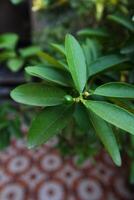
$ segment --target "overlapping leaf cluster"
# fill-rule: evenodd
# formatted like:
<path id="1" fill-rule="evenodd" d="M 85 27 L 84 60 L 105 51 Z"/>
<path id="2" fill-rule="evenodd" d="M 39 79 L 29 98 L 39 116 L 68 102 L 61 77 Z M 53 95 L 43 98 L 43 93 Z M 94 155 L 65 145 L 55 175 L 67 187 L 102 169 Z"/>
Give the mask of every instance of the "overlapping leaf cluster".
<path id="1" fill-rule="evenodd" d="M 41 49 L 37 46 L 30 46 L 23 48 L 18 48 L 17 50 L 19 39 L 18 35 L 13 33 L 5 33 L 7 34 L 2 34 L 0 37 L 0 64 L 6 64 L 6 65 L 12 72 L 16 72 L 20 70 L 24 65 L 24 64 L 28 63 L 32 63 L 37 61 L 38 60 L 36 56 L 37 52 L 41 51 L 39 50 Z"/>
<path id="2" fill-rule="evenodd" d="M 80 131 L 81 138 L 83 132 L 87 132 L 87 140 L 92 131 L 100 140 L 112 158 L 115 163 L 119 166 L 121 165 L 121 158 L 117 139 L 118 137 L 118 130 L 122 130 L 134 136 L 134 107 L 130 100 L 134 99 L 134 86 L 128 83 L 116 81 L 106 81 L 106 83 L 99 82 L 99 86 L 96 81 L 98 76 L 99 77 L 104 74 L 108 75 L 108 71 L 122 71 L 121 65 L 122 66 L 131 64 L 131 59 L 128 54 L 114 53 L 103 56 L 101 54 L 101 48 L 98 42 L 91 37 L 81 46 L 77 40 L 72 35 L 68 34 L 65 39 L 65 47 L 57 44 L 53 44 L 53 47 L 60 52 L 63 57 L 62 60 L 58 60 L 48 54 L 43 52 L 39 52 L 38 56 L 43 59 L 47 60 L 47 65 L 30 66 L 26 68 L 26 72 L 32 76 L 38 77 L 44 81 L 36 83 L 38 82 L 25 84 L 18 87 L 11 92 L 11 97 L 18 102 L 29 105 L 42 107 L 41 111 L 33 121 L 28 134 L 28 147 L 34 147 L 44 143 L 57 134 L 61 134 L 61 138 L 65 133 L 70 131 L 72 134 L 71 136 L 73 141 L 73 134 Z M 82 32 L 80 34 L 94 35 L 98 37 L 109 37 L 106 31 L 90 29 Z M 126 25 L 125 20 L 120 22 L 133 32 L 134 30 L 133 25 Z M 72 125 L 73 127 L 77 131 L 72 131 Z M 115 76 L 116 72 L 112 75 Z"/>

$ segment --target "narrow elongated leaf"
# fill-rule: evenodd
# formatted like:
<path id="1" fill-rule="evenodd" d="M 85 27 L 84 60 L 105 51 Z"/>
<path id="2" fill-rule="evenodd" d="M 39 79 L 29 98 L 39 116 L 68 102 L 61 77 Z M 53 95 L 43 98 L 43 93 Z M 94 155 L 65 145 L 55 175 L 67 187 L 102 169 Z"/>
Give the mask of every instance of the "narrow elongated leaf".
<path id="1" fill-rule="evenodd" d="M 31 148 L 44 143 L 46 142 L 52 137 L 61 131 L 68 123 L 71 118 L 71 116 L 73 112 L 73 107 L 71 106 L 56 106 L 58 107 L 48 108 L 44 109 L 35 119 L 33 122 L 29 131 L 28 138 L 28 146 Z"/>
<path id="2" fill-rule="evenodd" d="M 65 49 L 63 45 L 59 45 L 59 44 L 52 43 L 51 46 L 63 55 L 65 55 Z"/>
<path id="3" fill-rule="evenodd" d="M 65 69 L 66 69 L 64 64 L 63 63 L 58 61 L 53 57 L 47 53 L 45 52 L 40 51 L 37 55 L 38 55 L 38 56 L 41 60 L 48 61 L 46 62 L 56 68 Z"/>
<path id="4" fill-rule="evenodd" d="M 51 82 L 59 84 L 65 86 L 69 86 L 71 83 L 71 78 L 67 72 L 66 73 L 60 70 L 55 69 L 53 68 L 40 66 L 36 66 L 34 67 L 29 67 L 25 68 L 26 72 L 31 75 L 34 76 L 38 77 L 47 81 L 51 81 Z"/>
<path id="5" fill-rule="evenodd" d="M 75 108 L 74 117 L 77 124 L 82 131 L 87 132 L 88 132 L 90 128 L 89 123 L 88 124 L 89 118 L 88 113 L 86 109 L 83 105 L 79 104 L 77 104 Z"/>
<path id="6" fill-rule="evenodd" d="M 128 29 L 133 32 L 134 32 L 134 21 L 133 23 L 132 19 L 128 18 L 128 17 L 121 14 L 116 14 L 112 15 L 108 15 L 108 19 L 112 20 L 120 24 Z"/>
<path id="7" fill-rule="evenodd" d="M 99 28 L 94 29 L 96 28 L 88 28 L 86 29 L 80 30 L 78 33 L 78 35 L 83 36 L 90 36 L 103 37 L 107 37 L 110 35 L 108 33 L 105 29 Z"/>
<path id="8" fill-rule="evenodd" d="M 118 82 L 109 82 L 111 83 L 107 83 L 96 88 L 94 92 L 93 93 L 93 94 L 98 95 L 109 97 L 124 98 L 134 98 L 134 86 L 130 84 Z"/>
<path id="9" fill-rule="evenodd" d="M 89 112 L 90 118 L 91 120 L 93 125 L 96 132 L 96 133 L 105 147 L 108 152 L 112 158 L 115 164 L 119 166 L 121 165 L 121 159 L 119 150 L 117 142 L 111 126 L 111 125 L 107 123 L 102 119 L 92 112 L 91 111 Z"/>
<path id="10" fill-rule="evenodd" d="M 11 97 L 16 101 L 20 103 L 27 104 L 25 105 L 42 106 L 52 106 L 62 104 L 64 100 L 63 100 L 66 93 L 61 89 L 60 88 L 47 86 L 41 83 L 30 83 L 26 84 L 19 86 L 12 91 L 11 93 Z"/>
<path id="11" fill-rule="evenodd" d="M 92 76 L 96 74 L 101 73 L 112 68 L 112 67 L 116 67 L 115 66 L 124 62 L 128 60 L 128 59 L 123 56 L 117 55 L 106 55 L 108 56 L 104 56 L 99 58 L 95 61 L 90 64 L 89 72 L 89 76 Z"/>
<path id="12" fill-rule="evenodd" d="M 90 110 L 103 119 L 108 122 L 134 135 L 134 114 L 133 114 L 122 108 L 116 105 L 102 101 L 97 101 L 87 100 L 89 101 L 85 101 L 85 106 Z"/>
<path id="13" fill-rule="evenodd" d="M 87 78 L 87 72 L 85 59 L 84 54 L 81 47 L 77 41 L 72 35 L 68 34 L 66 37 L 65 42 L 65 46 L 66 54 L 68 65 L 70 71 L 75 84 L 76 89 L 80 92 L 82 92 L 85 86 Z"/>
<path id="14" fill-rule="evenodd" d="M 93 39 L 87 39 L 85 43 L 84 43 L 82 47 L 83 47 L 83 50 L 85 55 L 87 67 L 88 75 L 90 72 L 90 64 L 94 61 L 99 57 L 100 57 L 101 53 L 101 46 L 98 42 L 97 40 Z"/>

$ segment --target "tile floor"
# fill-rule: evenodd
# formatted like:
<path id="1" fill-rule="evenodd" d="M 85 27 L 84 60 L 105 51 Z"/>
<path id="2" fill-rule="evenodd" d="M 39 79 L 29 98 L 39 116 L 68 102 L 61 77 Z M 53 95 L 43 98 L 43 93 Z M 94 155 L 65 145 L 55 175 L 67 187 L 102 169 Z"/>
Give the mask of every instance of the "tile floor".
<path id="1" fill-rule="evenodd" d="M 36 150 L 28 150 L 25 146 L 25 141 L 13 141 L 11 146 L 5 151 L 0 153 L 0 200 L 134 200 L 134 196 L 130 192 L 127 187 L 126 182 L 126 171 L 124 167 L 120 168 L 115 167 L 112 162 L 108 155 L 104 153 L 97 157 L 97 163 L 94 167 L 94 163 L 90 160 L 84 163 L 80 169 L 75 163 L 75 158 L 62 158 L 54 147 L 58 139 L 54 138 L 50 142 Z"/>

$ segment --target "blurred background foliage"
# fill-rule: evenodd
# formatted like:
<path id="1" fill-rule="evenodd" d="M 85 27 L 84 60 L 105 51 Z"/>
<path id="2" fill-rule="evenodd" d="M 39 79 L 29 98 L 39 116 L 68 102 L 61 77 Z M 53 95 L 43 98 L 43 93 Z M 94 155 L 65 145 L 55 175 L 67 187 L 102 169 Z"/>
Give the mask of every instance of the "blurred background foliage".
<path id="1" fill-rule="evenodd" d="M 49 47 L 48 43 L 54 42 L 56 41 L 63 42 L 64 35 L 68 32 L 76 33 L 79 30 L 85 27 L 95 27 L 108 25 L 109 22 L 106 19 L 108 14 L 113 14 L 111 13 L 119 12 L 123 14 L 123 15 L 132 16 L 133 13 L 134 3 L 133 1 L 123 0 L 82 0 L 74 1 L 76 0 L 60 0 L 54 1 L 34 0 L 33 3 L 33 10 L 39 12 L 35 12 L 34 17 L 35 15 L 35 25 L 34 42 L 36 42 L 45 48 L 48 49 Z M 37 18 L 37 22 L 36 24 L 36 20 Z"/>
<path id="2" fill-rule="evenodd" d="M 18 37 L 15 33 L 9 34 L 4 34 L 0 36 L 0 62 L 5 64 L 12 72 L 16 72 L 22 69 L 22 66 L 46 63 L 50 65 L 55 63 L 55 59 L 50 55 L 54 54 L 64 62 L 62 55 L 56 52 L 57 46 L 53 44 L 53 49 L 50 43 L 57 43 L 62 45 L 66 33 L 70 32 L 77 36 L 80 41 L 87 59 L 88 64 L 105 55 L 115 53 L 127 57 L 129 61 L 121 65 L 114 71 L 108 72 L 96 78 L 96 85 L 100 83 L 105 83 L 111 81 L 118 81 L 134 83 L 134 71 L 133 67 L 134 59 L 134 22 L 134 1 L 132 0 L 55 0 L 33 0 L 31 8 L 33 12 L 31 13 L 32 25 L 32 42 L 31 46 L 21 48 L 20 46 L 18 49 Z M 60 136 L 58 147 L 61 151 L 63 155 L 78 155 L 78 163 L 82 163 L 87 158 L 96 154 L 100 149 L 100 144 L 94 134 L 89 135 L 86 131 L 80 130 L 84 127 L 79 127 L 73 132 L 67 130 L 69 129 L 64 130 L 66 133 L 66 137 Z M 0 119 L 1 141 L 6 141 L 0 143 L 0 148 L 2 149 L 9 144 L 10 140 L 14 132 L 17 138 L 21 136 L 18 132 L 21 121 L 15 107 L 5 104 L 5 106 L 0 107 Z M 120 137 L 120 132 L 117 140 L 120 142 L 120 149 L 129 155 L 131 161 L 130 170 L 130 181 L 134 184 L 134 137 L 125 135 Z M 134 112 L 134 105 L 128 101 L 127 105 L 122 101 L 117 104 L 123 104 Z M 9 0 L 16 6 L 26 0 Z M 10 116 L 8 113 L 13 113 L 12 122 L 8 120 Z M 72 122 L 69 128 L 71 131 Z M 33 118 L 31 113 L 29 117 Z M 90 126 L 90 134 L 92 132 Z M 27 82 L 29 79 L 25 78 Z M 114 98 L 112 102 L 116 101 Z"/>

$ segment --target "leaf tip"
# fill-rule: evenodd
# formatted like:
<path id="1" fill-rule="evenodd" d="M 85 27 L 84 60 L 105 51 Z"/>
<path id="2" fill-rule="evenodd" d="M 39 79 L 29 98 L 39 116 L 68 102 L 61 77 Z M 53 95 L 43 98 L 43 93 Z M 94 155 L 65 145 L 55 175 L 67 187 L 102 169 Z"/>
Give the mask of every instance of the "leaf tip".
<path id="1" fill-rule="evenodd" d="M 119 167 L 121 167 L 122 163 L 121 157 L 119 155 L 114 161 L 115 164 Z"/>
<path id="2" fill-rule="evenodd" d="M 29 67 L 25 67 L 25 72 L 29 74 L 30 72 L 31 67 L 27 66 Z"/>
<path id="3" fill-rule="evenodd" d="M 29 150 L 30 148 L 30 150 L 36 147 L 35 146 L 35 145 L 29 141 L 27 141 L 27 146 Z"/>
<path id="4" fill-rule="evenodd" d="M 15 89 L 13 89 L 10 93 L 10 97 L 14 100 L 15 100 Z"/>

